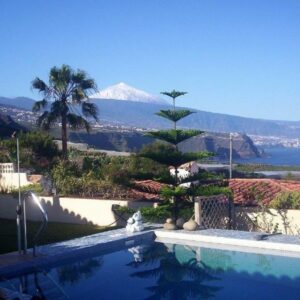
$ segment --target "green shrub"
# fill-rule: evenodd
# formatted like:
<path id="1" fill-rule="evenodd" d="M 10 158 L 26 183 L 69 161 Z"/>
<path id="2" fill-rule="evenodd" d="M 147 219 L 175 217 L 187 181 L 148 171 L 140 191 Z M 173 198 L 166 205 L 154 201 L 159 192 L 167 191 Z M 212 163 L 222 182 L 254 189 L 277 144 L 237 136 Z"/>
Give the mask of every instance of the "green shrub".
<path id="1" fill-rule="evenodd" d="M 150 222 L 164 222 L 166 219 L 167 218 L 171 217 L 172 213 L 172 212 L 169 205 L 160 205 L 156 207 L 144 207 L 140 209 L 140 210 L 145 221 Z"/>
<path id="2" fill-rule="evenodd" d="M 21 195 L 29 191 L 30 191 L 36 194 L 37 195 L 41 195 L 43 192 L 43 188 L 41 184 L 37 183 L 38 184 L 32 184 L 25 186 L 21 187 Z M 14 198 L 18 198 L 19 192 L 19 190 L 17 189 L 13 189 L 11 192 L 11 193 Z"/>
<path id="3" fill-rule="evenodd" d="M 201 186 L 197 188 L 196 187 L 195 195 L 198 196 L 207 196 L 207 197 L 215 195 L 223 194 L 230 198 L 234 197 L 233 196 L 232 190 L 230 188 L 221 186 L 205 185 L 207 186 Z"/>
<path id="4" fill-rule="evenodd" d="M 300 192 L 283 192 L 276 196 L 276 198 L 271 201 L 269 205 L 271 208 L 280 209 L 300 209 Z"/>

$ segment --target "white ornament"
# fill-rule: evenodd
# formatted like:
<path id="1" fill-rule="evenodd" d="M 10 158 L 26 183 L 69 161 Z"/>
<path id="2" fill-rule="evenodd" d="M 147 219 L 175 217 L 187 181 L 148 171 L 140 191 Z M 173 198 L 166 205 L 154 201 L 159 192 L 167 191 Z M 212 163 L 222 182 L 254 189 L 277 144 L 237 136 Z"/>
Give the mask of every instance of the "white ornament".
<path id="1" fill-rule="evenodd" d="M 142 220 L 142 216 L 140 211 L 136 211 L 138 212 L 134 213 L 132 217 L 128 219 L 126 229 L 129 232 L 139 232 L 143 230 L 144 228 L 144 226 Z"/>

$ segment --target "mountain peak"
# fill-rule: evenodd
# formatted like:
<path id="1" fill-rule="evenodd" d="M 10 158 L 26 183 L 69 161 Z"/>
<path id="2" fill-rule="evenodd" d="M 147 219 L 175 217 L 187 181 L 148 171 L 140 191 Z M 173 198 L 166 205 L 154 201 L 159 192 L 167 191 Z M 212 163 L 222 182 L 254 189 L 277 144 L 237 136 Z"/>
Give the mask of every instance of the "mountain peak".
<path id="1" fill-rule="evenodd" d="M 152 95 L 144 91 L 140 90 L 128 85 L 123 82 L 121 82 L 114 85 L 108 87 L 91 96 L 90 97 L 90 98 L 95 99 L 104 99 L 123 100 L 139 102 L 151 103 L 162 104 L 167 104 L 167 102 L 158 96 Z"/>

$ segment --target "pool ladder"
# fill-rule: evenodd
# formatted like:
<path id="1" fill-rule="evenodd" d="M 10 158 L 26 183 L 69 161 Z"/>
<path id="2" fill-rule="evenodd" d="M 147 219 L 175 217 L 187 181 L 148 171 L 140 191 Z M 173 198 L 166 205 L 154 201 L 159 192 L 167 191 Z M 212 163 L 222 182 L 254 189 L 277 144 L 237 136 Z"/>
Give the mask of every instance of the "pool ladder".
<path id="1" fill-rule="evenodd" d="M 45 230 L 47 226 L 48 222 L 48 216 L 40 201 L 36 195 L 33 192 L 29 191 L 24 193 L 24 195 L 22 203 L 22 207 L 17 209 L 17 213 L 23 216 L 22 224 L 21 236 L 17 238 L 23 241 L 22 248 L 22 252 L 23 254 L 27 254 L 27 227 L 26 206 L 26 202 L 31 199 L 36 205 L 39 209 L 42 215 L 43 219 L 43 221 L 37 232 L 34 237 L 33 242 L 33 256 L 37 255 L 36 251 L 39 239 L 42 234 Z M 18 226 L 21 226 L 19 223 Z"/>

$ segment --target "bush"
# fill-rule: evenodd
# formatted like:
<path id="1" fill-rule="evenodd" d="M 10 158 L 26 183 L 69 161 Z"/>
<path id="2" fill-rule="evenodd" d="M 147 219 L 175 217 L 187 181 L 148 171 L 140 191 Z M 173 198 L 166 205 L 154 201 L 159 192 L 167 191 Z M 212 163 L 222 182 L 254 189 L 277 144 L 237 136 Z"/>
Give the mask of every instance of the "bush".
<path id="1" fill-rule="evenodd" d="M 207 197 L 216 195 L 223 194 L 227 196 L 228 198 L 232 198 L 233 196 L 232 190 L 230 188 L 226 187 L 209 185 L 205 185 L 207 186 L 201 186 L 197 188 L 196 187 L 195 195 L 198 196 L 207 196 Z"/>
<path id="2" fill-rule="evenodd" d="M 144 221 L 147 222 L 164 223 L 167 218 L 171 218 L 172 216 L 172 208 L 170 204 L 162 204 L 156 207 L 144 207 L 139 209 L 141 212 Z M 193 206 L 189 207 L 180 208 L 178 216 L 184 218 L 186 221 L 191 218 L 194 213 Z M 116 209 L 117 212 L 121 214 L 126 214 L 124 213 L 131 215 L 133 214 L 137 211 L 131 208 L 121 206 Z"/>
<path id="3" fill-rule="evenodd" d="M 50 170 L 54 163 L 59 157 L 60 153 L 56 144 L 51 136 L 45 133 L 37 131 L 31 131 L 33 132 L 21 133 L 19 134 L 20 156 L 21 167 L 34 170 L 36 172 L 46 173 Z M 16 140 L 11 139 L 1 141 L 0 146 L 1 150 L 0 161 L 2 161 L 8 158 L 7 162 L 9 161 L 16 162 L 17 158 L 16 147 Z"/>
<path id="4" fill-rule="evenodd" d="M 271 208 L 280 209 L 300 209 L 300 192 L 283 192 L 276 196 L 276 198 L 271 201 L 269 205 Z"/>
<path id="5" fill-rule="evenodd" d="M 30 191 L 36 194 L 37 195 L 41 195 L 43 192 L 43 188 L 41 184 L 37 183 L 38 184 L 32 184 L 25 186 L 21 187 L 21 195 L 29 191 Z M 11 191 L 11 193 L 14 198 L 18 198 L 19 192 L 19 190 L 17 189 L 15 189 Z"/>

